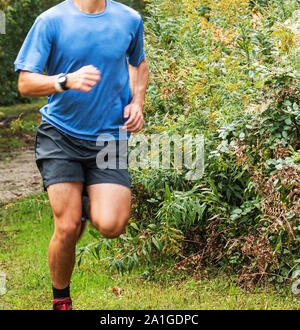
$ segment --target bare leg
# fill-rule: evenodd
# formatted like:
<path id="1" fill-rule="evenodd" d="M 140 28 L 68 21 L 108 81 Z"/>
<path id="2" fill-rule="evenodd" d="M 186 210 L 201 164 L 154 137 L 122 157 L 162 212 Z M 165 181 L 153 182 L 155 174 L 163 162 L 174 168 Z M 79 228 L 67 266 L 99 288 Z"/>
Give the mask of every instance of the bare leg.
<path id="1" fill-rule="evenodd" d="M 63 289 L 69 285 L 75 262 L 75 249 L 76 243 L 82 232 L 81 218 L 82 204 L 82 183 L 78 182 L 73 183 L 60 183 L 49 186 L 48 191 L 49 198 L 55 222 L 55 227 L 53 236 L 50 242 L 48 253 L 51 277 L 53 286 L 58 289 Z"/>
<path id="2" fill-rule="evenodd" d="M 131 193 L 130 189 L 124 186 L 116 184 L 95 184 L 87 187 L 90 200 L 90 211 L 91 221 L 94 227 L 99 230 L 104 237 L 109 238 L 115 238 L 121 235 L 124 230 L 130 215 L 131 199 Z"/>

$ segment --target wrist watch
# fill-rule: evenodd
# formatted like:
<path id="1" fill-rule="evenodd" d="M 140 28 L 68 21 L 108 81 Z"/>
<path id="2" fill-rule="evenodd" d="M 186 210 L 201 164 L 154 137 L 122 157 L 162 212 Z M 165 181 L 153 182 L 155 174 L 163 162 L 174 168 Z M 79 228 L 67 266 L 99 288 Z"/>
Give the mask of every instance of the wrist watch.
<path id="1" fill-rule="evenodd" d="M 63 73 L 62 73 L 58 75 L 55 81 L 55 88 L 57 92 L 62 92 L 70 89 L 67 86 L 66 88 L 67 80 L 67 74 Z"/>

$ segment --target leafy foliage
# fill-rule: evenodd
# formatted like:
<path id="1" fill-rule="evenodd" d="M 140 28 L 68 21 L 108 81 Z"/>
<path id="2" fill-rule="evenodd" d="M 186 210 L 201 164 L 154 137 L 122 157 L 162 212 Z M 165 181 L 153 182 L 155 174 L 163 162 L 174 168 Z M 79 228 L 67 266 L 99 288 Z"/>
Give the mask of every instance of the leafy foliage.
<path id="1" fill-rule="evenodd" d="M 296 46 L 300 33 L 297 23 L 299 19 L 299 5 L 297 1 L 199 0 L 150 0 L 147 6 L 146 35 L 147 55 L 151 70 L 151 78 L 145 110 L 147 122 L 146 133 L 165 132 L 183 134 L 205 134 L 205 174 L 202 179 L 195 182 L 185 180 L 184 171 L 166 170 L 133 170 L 134 201 L 133 214 L 126 232 L 105 250 L 111 254 L 110 266 L 122 271 L 131 270 L 135 264 L 173 260 L 175 269 L 187 270 L 198 277 L 200 269 L 217 269 L 239 275 L 239 282 L 250 287 L 258 281 L 269 280 L 279 285 L 290 278 L 300 256 L 300 215 L 299 126 L 300 122 L 299 107 L 299 53 Z M 97 246 L 105 241 L 100 238 Z"/>

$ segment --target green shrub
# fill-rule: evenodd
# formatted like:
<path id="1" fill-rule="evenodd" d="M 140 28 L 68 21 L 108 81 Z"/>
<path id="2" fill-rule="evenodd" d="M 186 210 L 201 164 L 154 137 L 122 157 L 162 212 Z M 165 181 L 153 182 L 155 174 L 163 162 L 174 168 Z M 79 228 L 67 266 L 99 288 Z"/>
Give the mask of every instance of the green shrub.
<path id="1" fill-rule="evenodd" d="M 185 180 L 185 171 L 163 170 L 132 170 L 134 193 L 133 214 L 126 232 L 120 239 L 112 243 L 100 238 L 93 244 L 100 257 L 103 249 L 110 255 L 110 265 L 121 271 L 130 270 L 139 263 L 156 264 L 172 260 L 174 269 L 185 269 L 197 276 L 200 269 L 215 269 L 238 275 L 239 282 L 250 287 L 260 281 L 268 280 L 280 285 L 290 278 L 299 261 L 300 255 L 300 190 L 299 149 L 300 145 L 299 84 L 299 57 L 296 45 L 299 37 L 296 27 L 299 5 L 297 1 L 199 0 L 150 0 L 147 6 L 146 33 L 147 57 L 150 65 L 151 77 L 145 111 L 147 126 L 144 133 L 168 132 L 182 134 L 205 134 L 205 173 L 202 179 L 195 182 Z"/>

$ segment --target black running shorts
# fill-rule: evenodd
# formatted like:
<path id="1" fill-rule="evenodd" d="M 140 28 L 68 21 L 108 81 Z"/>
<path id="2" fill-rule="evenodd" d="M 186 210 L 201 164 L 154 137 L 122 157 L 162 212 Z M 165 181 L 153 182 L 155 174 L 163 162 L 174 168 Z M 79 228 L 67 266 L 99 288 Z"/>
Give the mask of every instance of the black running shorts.
<path id="1" fill-rule="evenodd" d="M 51 184 L 66 182 L 82 182 L 86 186 L 104 183 L 108 183 L 119 184 L 131 188 L 131 179 L 128 170 L 123 167 L 119 168 L 118 162 L 119 156 L 119 141 L 116 141 L 116 159 L 117 163 L 115 168 L 100 169 L 97 165 L 96 159 L 97 155 L 105 146 L 97 146 L 95 141 L 82 140 L 71 136 L 61 131 L 46 121 L 42 121 L 36 133 L 35 146 L 35 153 L 36 163 L 43 179 L 45 191 Z"/>

